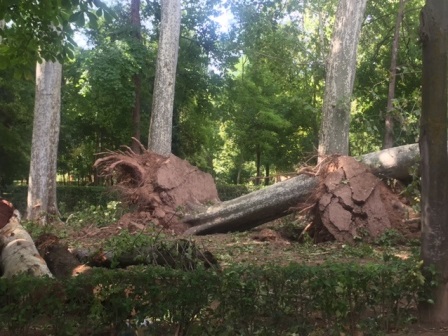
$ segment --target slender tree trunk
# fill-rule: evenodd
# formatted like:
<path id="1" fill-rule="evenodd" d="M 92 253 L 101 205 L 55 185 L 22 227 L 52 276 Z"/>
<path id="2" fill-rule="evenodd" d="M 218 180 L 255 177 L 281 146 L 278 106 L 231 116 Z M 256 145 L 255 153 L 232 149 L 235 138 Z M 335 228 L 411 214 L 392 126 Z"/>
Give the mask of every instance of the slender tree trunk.
<path id="1" fill-rule="evenodd" d="M 37 221 L 46 225 L 49 215 L 58 215 L 56 200 L 56 179 L 57 153 L 59 137 L 60 121 L 61 85 L 62 65 L 58 62 L 50 62 L 44 61 L 36 65 L 36 87 L 32 143 L 29 182 L 27 202 L 27 219 Z"/>
<path id="2" fill-rule="evenodd" d="M 241 183 L 241 179 L 242 167 L 244 161 L 243 156 L 241 153 L 240 156 L 237 165 L 238 163 L 237 170 L 236 185 L 239 185 Z"/>
<path id="3" fill-rule="evenodd" d="M 383 149 L 392 148 L 394 145 L 394 119 L 392 113 L 394 109 L 393 105 L 393 101 L 395 97 L 395 91 L 397 63 L 397 57 L 399 48 L 400 28 L 401 24 L 403 20 L 406 0 L 400 0 L 398 12 L 396 22 L 393 42 L 391 56 L 391 63 L 389 73 L 389 85 L 385 121 L 385 131 Z"/>
<path id="4" fill-rule="evenodd" d="M 162 0 L 162 8 L 160 32 L 154 89 L 153 100 L 149 134 L 148 148 L 153 151 L 163 156 L 167 156 L 171 153 L 173 109 L 176 71 L 178 55 L 180 28 L 180 19 L 181 15 L 180 8 L 180 0 Z"/>
<path id="5" fill-rule="evenodd" d="M 269 178 L 270 172 L 270 166 L 271 165 L 267 164 L 265 166 L 265 178 L 264 183 L 266 186 L 270 184 L 270 176 Z"/>
<path id="6" fill-rule="evenodd" d="M 349 134 L 351 98 L 356 70 L 356 62 L 357 48 L 366 5 L 366 0 L 340 0 L 337 12 L 330 54 L 328 59 L 323 108 L 321 126 L 319 137 L 319 141 L 318 154 L 320 158 L 326 155 L 337 154 L 348 155 L 349 151 Z"/>
<path id="7" fill-rule="evenodd" d="M 447 97 L 448 63 L 448 1 L 432 0 L 427 0 L 421 14 L 421 36 L 423 47 L 422 114 L 421 118 L 420 151 L 422 163 L 422 207 L 421 219 L 422 223 L 422 243 L 421 252 L 425 266 L 434 266 L 441 276 L 439 285 L 433 292 L 434 304 L 422 303 L 419 308 L 422 321 L 430 323 L 434 325 L 448 322 L 448 210 L 447 206 L 448 198 L 448 177 L 446 170 L 448 166 L 447 143 L 447 125 L 448 101 Z"/>
<path id="8" fill-rule="evenodd" d="M 141 113 L 141 72 L 133 76 L 134 90 L 134 102 L 132 119 L 133 129 L 133 137 L 139 141 L 141 137 L 140 127 Z M 141 44 L 141 31 L 140 8 L 140 0 L 131 0 L 131 21 L 133 32 L 133 37 Z M 140 150 L 140 144 L 133 140 L 131 148 L 134 152 L 138 153 Z"/>
<path id="9" fill-rule="evenodd" d="M 135 95 L 134 100 L 134 104 L 132 117 L 133 133 L 133 137 L 140 142 L 141 138 L 140 124 L 141 118 L 141 74 L 135 74 L 132 79 L 134 84 L 134 93 Z M 133 140 L 131 148 L 136 153 L 140 153 L 140 145 L 137 141 Z"/>
<path id="10" fill-rule="evenodd" d="M 255 185 L 260 185 L 261 175 L 261 154 L 260 147 L 258 144 L 256 147 L 256 172 Z"/>

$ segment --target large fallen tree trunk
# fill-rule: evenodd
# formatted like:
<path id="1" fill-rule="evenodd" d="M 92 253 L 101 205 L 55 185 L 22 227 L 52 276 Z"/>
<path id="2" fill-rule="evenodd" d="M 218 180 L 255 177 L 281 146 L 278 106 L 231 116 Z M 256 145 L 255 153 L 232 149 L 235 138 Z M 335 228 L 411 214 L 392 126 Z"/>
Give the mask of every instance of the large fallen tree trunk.
<path id="1" fill-rule="evenodd" d="M 214 205 L 199 213 L 186 216 L 183 221 L 193 226 L 184 234 L 198 235 L 236 231 L 243 231 L 284 216 L 290 213 L 292 207 L 304 202 L 312 195 L 319 183 L 319 178 L 303 174 L 285 181 L 229 201 Z M 400 180 L 408 178 L 412 169 L 419 160 L 419 151 L 417 143 L 393 148 L 361 156 L 357 159 L 371 168 L 373 173 L 380 177 L 396 178 Z"/>
<path id="2" fill-rule="evenodd" d="M 288 214 L 291 207 L 303 202 L 309 197 L 311 193 L 318 185 L 318 178 L 306 175 L 301 175 L 290 179 L 226 202 L 221 203 L 210 207 L 205 211 L 197 214 L 186 216 L 183 221 L 193 226 L 184 233 L 187 234 L 204 234 L 235 231 L 243 231 L 284 216 Z"/>

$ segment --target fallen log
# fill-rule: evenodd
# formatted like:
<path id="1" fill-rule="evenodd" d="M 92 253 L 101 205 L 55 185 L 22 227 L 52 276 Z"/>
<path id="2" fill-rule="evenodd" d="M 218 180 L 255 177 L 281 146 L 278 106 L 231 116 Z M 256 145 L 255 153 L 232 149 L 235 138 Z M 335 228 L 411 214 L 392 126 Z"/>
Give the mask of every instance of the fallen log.
<path id="1" fill-rule="evenodd" d="M 70 252 L 67 245 L 60 242 L 58 237 L 49 233 L 44 233 L 36 239 L 35 245 L 40 254 L 44 259 L 50 271 L 51 271 L 55 278 L 60 279 L 64 279 L 91 271 L 91 267 L 79 262 L 75 256 Z"/>
<path id="2" fill-rule="evenodd" d="M 187 215 L 183 218 L 183 222 L 193 226 L 183 233 L 189 235 L 202 235 L 214 233 L 223 233 L 235 231 L 244 231 L 289 214 L 292 207 L 304 202 L 312 195 L 319 183 L 319 178 L 303 174 L 285 181 L 276 184 L 229 201 L 223 202 L 209 207 L 200 213 Z M 419 160 L 419 152 L 417 143 L 393 148 L 361 156 L 356 159 L 370 167 L 373 173 L 380 177 L 394 178 L 400 180 L 408 178 L 412 169 Z"/>
<path id="3" fill-rule="evenodd" d="M 183 220 L 187 223 L 194 226 L 184 232 L 187 235 L 198 235 L 214 233 L 222 233 L 234 231 L 242 231 L 247 230 L 267 222 L 284 216 L 289 213 L 290 208 L 306 200 L 317 186 L 319 181 L 316 177 L 305 175 L 301 175 L 290 179 L 226 202 L 215 205 L 208 208 L 203 212 L 196 214 L 186 216 Z"/>
<path id="4" fill-rule="evenodd" d="M 13 210 L 12 204 L 2 199 L 0 202 L 0 213 L 12 214 L 7 223 L 1 222 L 5 226 L 0 227 L 0 248 L 1 254 L 0 261 L 4 278 L 10 278 L 21 273 L 25 273 L 32 276 L 44 276 L 53 277 L 46 263 L 37 250 L 31 237 L 25 229 L 20 223 L 20 216 L 18 212 Z"/>
<path id="5" fill-rule="evenodd" d="M 399 180 L 406 180 L 411 176 L 412 170 L 419 162 L 420 159 L 419 148 L 418 144 L 411 144 L 409 145 L 405 145 L 363 155 L 355 159 L 367 165 L 375 175 L 382 177 L 393 178 Z"/>

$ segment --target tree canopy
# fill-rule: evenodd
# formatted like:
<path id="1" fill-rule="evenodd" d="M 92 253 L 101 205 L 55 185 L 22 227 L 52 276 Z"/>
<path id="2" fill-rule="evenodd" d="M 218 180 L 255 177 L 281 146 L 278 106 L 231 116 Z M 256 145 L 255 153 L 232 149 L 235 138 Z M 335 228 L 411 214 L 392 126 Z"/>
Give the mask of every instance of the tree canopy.
<path id="1" fill-rule="evenodd" d="M 184 0 L 182 4 L 181 30 L 174 102 L 172 152 L 211 173 L 217 180 L 227 183 L 261 183 L 260 176 L 291 173 L 297 165 L 313 162 L 317 148 L 327 62 L 337 1 L 301 0 L 252 1 Z M 96 153 L 130 144 L 133 133 L 132 113 L 135 95 L 135 75 L 141 75 L 141 143 L 147 143 L 153 91 L 161 9 L 158 0 L 141 2 L 141 40 L 135 40 L 135 28 L 132 23 L 130 2 L 118 3 L 109 8 L 99 0 L 51 0 L 44 3 L 33 1 L 3 1 L 0 6 L 0 20 L 5 20 L 0 47 L 0 84 L 4 89 L 0 98 L 1 143 L 0 150 L 8 159 L 0 165 L 0 175 L 4 184 L 27 176 L 27 167 L 33 94 L 32 82 L 34 64 L 41 58 L 64 60 L 62 99 L 62 117 L 58 169 L 60 175 L 91 183 L 101 183 L 92 167 Z M 351 107 L 350 154 L 357 155 L 380 149 L 383 140 L 391 50 L 399 2 L 368 1 L 358 49 L 357 70 Z M 418 17 L 423 0 L 408 0 L 400 32 L 395 96 L 392 110 L 397 145 L 416 142 L 420 109 L 421 48 L 418 42 Z M 76 46 L 74 39 L 75 30 L 87 41 L 86 46 Z"/>

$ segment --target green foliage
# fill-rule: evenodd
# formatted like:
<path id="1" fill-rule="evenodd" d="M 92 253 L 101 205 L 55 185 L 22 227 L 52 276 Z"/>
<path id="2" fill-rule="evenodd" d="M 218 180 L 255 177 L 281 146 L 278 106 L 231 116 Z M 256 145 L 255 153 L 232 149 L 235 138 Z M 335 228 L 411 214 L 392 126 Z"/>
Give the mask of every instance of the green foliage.
<path id="1" fill-rule="evenodd" d="M 387 102 L 389 78 L 390 59 L 394 29 L 398 8 L 398 2 L 390 2 L 386 5 L 373 1 L 367 3 L 366 20 L 362 30 L 358 51 L 358 64 L 354 93 L 355 103 L 352 109 L 350 144 L 351 155 L 355 156 L 378 150 L 382 147 L 382 141 L 384 133 L 384 121 Z M 393 107 L 395 142 L 397 146 L 418 141 L 418 136 L 421 99 L 421 46 L 419 42 L 419 14 L 424 2 L 420 0 L 408 0 L 406 4 L 406 10 L 400 33 L 400 41 L 398 57 L 395 96 Z"/>
<path id="2" fill-rule="evenodd" d="M 382 246 L 390 247 L 391 246 L 395 246 L 399 244 L 401 244 L 406 241 L 406 240 L 401 233 L 400 234 L 397 230 L 392 229 L 388 230 L 387 230 L 375 240 L 376 243 Z"/>
<path id="3" fill-rule="evenodd" d="M 45 59 L 51 61 L 60 61 L 73 56 L 73 50 L 76 44 L 72 38 L 73 31 L 72 24 L 82 27 L 88 22 L 92 26 L 96 26 L 98 16 L 103 16 L 110 21 L 114 15 L 101 0 L 48 0 L 43 2 L 39 1 L 15 0 L 5 0 L 0 3 L 0 20 L 4 20 L 6 24 L 0 31 L 2 42 L 0 46 L 0 69 L 12 68 L 18 76 L 32 77 L 32 69 L 36 62 Z"/>
<path id="4" fill-rule="evenodd" d="M 217 186 L 218 194 L 221 201 L 225 201 L 233 199 L 249 193 L 258 189 L 260 189 L 254 186 L 244 185 L 238 185 L 219 183 Z"/>
<path id="5" fill-rule="evenodd" d="M 173 131 L 173 152 L 227 183 L 247 183 L 262 168 L 270 174 L 292 171 L 295 165 L 313 157 L 317 143 L 320 110 L 322 106 L 326 57 L 328 53 L 337 1 L 264 1 L 256 5 L 246 0 L 231 0 L 223 4 L 217 0 L 188 1 L 184 2 L 174 108 Z M 33 89 L 29 82 L 12 80 L 14 73 L 25 74 L 31 79 L 38 53 L 49 59 L 71 59 L 64 64 L 61 135 L 57 169 L 78 179 L 94 177 L 92 183 L 101 184 L 92 166 L 97 153 L 130 143 L 132 132 L 131 114 L 134 101 L 134 76 L 140 73 L 142 82 L 142 107 L 141 140 L 145 145 L 150 116 L 151 100 L 160 17 L 160 2 L 155 0 L 142 3 L 141 17 L 153 24 L 142 28 L 142 43 L 135 40 L 135 28 L 130 23 L 130 6 L 119 2 L 110 10 L 99 0 L 50 0 L 45 2 L 5 0 L 0 5 L 0 18 L 6 18 L 6 27 L 1 31 L 0 68 L 7 67 L 0 75 L 0 146 L 0 155 L 5 159 L 0 166 L 0 183 L 7 184 L 13 180 L 26 177 L 30 144 Z M 358 52 L 358 66 L 354 94 L 350 138 L 351 156 L 381 149 L 393 30 L 398 2 L 383 4 L 369 1 Z M 418 41 L 418 16 L 423 0 L 409 0 L 401 33 L 394 112 L 396 145 L 416 142 L 420 109 L 420 81 L 421 53 Z M 232 15 L 228 31 L 220 31 L 215 20 L 223 7 Z M 75 48 L 72 39 L 75 27 L 89 38 L 89 47 L 84 50 Z"/>
<path id="6" fill-rule="evenodd" d="M 34 87 L 31 82 L 16 79 L 12 79 L 13 71 L 0 71 L 0 155 L 1 159 L 0 170 L 0 188 L 10 184 L 15 180 L 20 180 L 27 177 L 29 164 L 28 165 L 31 139 L 32 115 L 34 99 Z"/>
<path id="7" fill-rule="evenodd" d="M 149 61 L 155 57 L 155 48 L 136 43 L 130 36 L 130 26 L 128 22 L 119 21 L 112 24 L 101 24 L 98 31 L 92 34 L 91 41 L 96 45 L 93 49 L 77 51 L 76 59 L 66 64 L 65 76 L 67 83 L 63 88 L 63 106 L 61 124 L 61 138 L 59 148 L 59 171 L 80 178 L 97 174 L 92 167 L 97 154 L 108 149 L 117 149 L 122 145 L 130 143 L 132 134 L 132 111 L 134 104 L 134 88 L 133 77 L 146 69 L 142 81 L 142 87 L 150 87 L 149 79 L 153 74 L 153 66 Z M 142 101 L 142 117 L 149 119 L 149 113 L 148 90 L 143 90 Z M 115 32 L 112 36 L 106 29 Z"/>
<path id="8" fill-rule="evenodd" d="M 123 214 L 123 209 L 120 202 L 116 201 L 112 201 L 108 202 L 106 206 L 98 205 L 91 205 L 84 201 L 80 201 L 76 206 L 73 212 L 67 218 L 65 222 L 69 226 L 82 228 L 88 225 L 94 225 L 97 227 L 102 227 L 107 226 L 117 221 Z"/>
<path id="9" fill-rule="evenodd" d="M 278 2 L 265 2 L 255 7 L 250 2 L 234 0 L 229 3 L 234 19 L 234 24 L 229 34 L 229 42 L 226 46 L 235 54 L 241 55 L 237 60 L 230 58 L 224 66 L 227 81 L 220 108 L 223 115 L 221 132 L 224 144 L 219 155 L 215 160 L 219 178 L 229 183 L 239 179 L 233 176 L 241 177 L 247 172 L 248 162 L 255 162 L 256 167 L 255 172 L 251 171 L 252 176 L 263 167 L 265 171 L 273 172 L 292 171 L 294 166 L 301 161 L 309 159 L 316 145 L 318 132 L 318 113 L 321 107 L 324 75 L 324 65 L 327 52 L 329 32 L 323 28 L 332 20 L 334 2 L 289 2 L 283 6 Z"/>
<path id="10" fill-rule="evenodd" d="M 0 305 L 0 328 L 15 334 L 38 330 L 67 335 L 71 333 L 95 335 L 109 331 L 112 324 L 118 332 L 126 327 L 126 320 L 136 329 L 143 320 L 147 321 L 146 332 L 154 334 L 174 334 L 176 329 L 188 335 L 253 335 L 257 334 L 276 335 L 307 334 L 318 331 L 328 335 L 353 334 L 360 332 L 371 335 L 379 335 L 393 328 L 399 328 L 409 319 L 408 310 L 420 300 L 428 300 L 426 291 L 433 279 L 424 280 L 418 261 L 392 258 L 383 264 L 326 264 L 315 266 L 292 264 L 286 267 L 271 266 L 263 268 L 234 266 L 221 272 L 209 271 L 199 268 L 189 272 L 169 268 L 155 267 L 135 267 L 130 270 L 94 270 L 91 274 L 83 275 L 63 281 L 41 278 L 20 277 L 13 279 L 0 279 L 0 293 L 3 299 Z"/>
<path id="11" fill-rule="evenodd" d="M 114 251 L 114 254 L 112 262 L 112 266 L 113 268 L 119 265 L 118 259 L 126 254 L 131 254 L 135 256 L 135 259 L 140 259 L 145 260 L 149 259 L 148 252 L 152 250 L 156 243 L 161 241 L 165 239 L 165 234 L 161 233 L 154 235 L 136 234 L 134 235 L 129 233 L 129 231 L 123 231 L 116 236 L 112 237 L 107 240 L 105 244 L 105 248 L 110 251 Z"/>
<path id="12" fill-rule="evenodd" d="M 216 260 L 209 252 L 200 250 L 196 245 L 193 240 L 181 239 L 167 239 L 166 235 L 160 231 L 160 228 L 154 227 L 154 230 L 159 230 L 152 234 L 144 233 L 130 234 L 129 231 L 123 231 L 118 235 L 107 240 L 104 247 L 109 251 L 113 251 L 111 266 L 113 268 L 118 266 L 122 267 L 126 266 L 126 261 L 132 258 L 132 264 L 140 264 L 159 266 L 164 266 L 189 271 L 198 268 L 208 268 L 217 266 Z"/>

